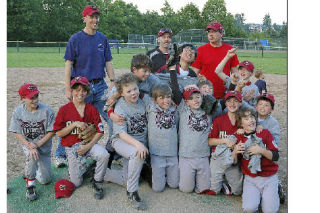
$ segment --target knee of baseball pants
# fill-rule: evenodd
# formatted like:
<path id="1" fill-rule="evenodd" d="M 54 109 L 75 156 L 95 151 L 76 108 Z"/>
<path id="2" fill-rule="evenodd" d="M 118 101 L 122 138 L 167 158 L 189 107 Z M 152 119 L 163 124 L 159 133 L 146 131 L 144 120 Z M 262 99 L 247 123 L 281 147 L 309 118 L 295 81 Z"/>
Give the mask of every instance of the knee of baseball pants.
<path id="1" fill-rule="evenodd" d="M 92 158 L 97 161 L 97 164 L 95 170 L 94 178 L 96 181 L 100 181 L 103 180 L 104 176 L 105 176 L 108 162 L 110 155 L 106 149 L 102 146 L 100 144 L 96 144 L 91 148 L 90 153 L 91 156 L 92 154 Z"/>
<path id="2" fill-rule="evenodd" d="M 179 189 L 179 190 L 183 192 L 188 193 L 193 192 L 193 191 L 195 187 L 195 173 L 196 171 L 190 167 L 189 168 L 185 168 L 183 165 L 182 167 L 179 161 L 180 174 Z"/>
<path id="3" fill-rule="evenodd" d="M 260 203 L 261 195 L 259 190 L 255 185 L 255 184 L 251 182 L 252 180 L 252 178 L 246 176 L 244 180 L 243 186 L 242 203 L 242 208 L 244 212 L 256 212 L 258 209 Z M 247 180 L 248 179 L 250 180 Z"/>
<path id="4" fill-rule="evenodd" d="M 274 176 L 269 177 L 268 183 L 265 185 L 262 194 L 262 198 L 261 203 L 262 209 L 264 213 L 273 213 L 278 212 L 279 208 L 280 202 L 278 191 L 278 179 L 277 175 L 272 175 Z"/>
<path id="5" fill-rule="evenodd" d="M 69 174 L 70 180 L 75 186 L 76 188 L 80 187 L 83 181 L 83 177 L 78 177 L 75 175 L 73 175 Z"/>
<path id="6" fill-rule="evenodd" d="M 223 178 L 225 170 L 224 167 L 218 159 L 211 158 L 210 165 L 210 189 L 214 191 L 218 194 L 220 191 L 222 187 Z"/>
<path id="7" fill-rule="evenodd" d="M 152 187 L 153 191 L 158 192 L 162 192 L 165 188 L 166 181 L 165 172 L 165 168 L 157 167 L 152 167 Z"/>

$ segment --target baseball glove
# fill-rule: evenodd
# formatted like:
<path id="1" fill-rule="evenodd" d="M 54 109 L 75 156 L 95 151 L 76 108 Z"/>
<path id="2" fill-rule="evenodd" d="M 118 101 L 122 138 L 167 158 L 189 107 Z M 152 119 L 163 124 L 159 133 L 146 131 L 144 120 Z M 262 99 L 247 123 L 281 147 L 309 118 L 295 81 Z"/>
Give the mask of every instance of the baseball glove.
<path id="1" fill-rule="evenodd" d="M 78 136 L 78 138 L 85 142 L 86 144 L 90 142 L 93 138 L 96 132 L 96 129 L 94 124 L 89 124 L 87 128 L 81 131 L 80 132 Z"/>
<path id="2" fill-rule="evenodd" d="M 203 101 L 201 107 L 206 113 L 208 115 L 212 115 L 216 111 L 217 103 L 218 103 L 216 99 L 211 95 L 206 95 L 203 97 Z"/>
<path id="3" fill-rule="evenodd" d="M 176 43 L 173 44 L 173 49 L 172 53 L 171 53 L 169 58 L 167 62 L 167 69 L 170 69 L 168 68 L 179 63 L 180 61 L 180 59 L 178 51 L 178 47 Z"/>

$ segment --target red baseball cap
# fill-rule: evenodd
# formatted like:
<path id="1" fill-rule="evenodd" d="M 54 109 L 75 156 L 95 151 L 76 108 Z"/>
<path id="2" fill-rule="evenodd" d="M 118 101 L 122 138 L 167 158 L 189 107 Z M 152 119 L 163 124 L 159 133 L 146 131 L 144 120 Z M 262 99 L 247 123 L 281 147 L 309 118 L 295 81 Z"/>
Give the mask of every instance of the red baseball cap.
<path id="1" fill-rule="evenodd" d="M 70 86 L 73 87 L 73 85 L 77 83 L 81 84 L 85 86 L 88 86 L 90 84 L 87 78 L 85 77 L 80 76 L 73 78 L 71 81 Z"/>
<path id="2" fill-rule="evenodd" d="M 30 99 L 35 95 L 40 93 L 36 85 L 34 84 L 28 83 L 26 83 L 22 85 L 19 89 L 19 94 L 22 100 L 24 97 Z"/>
<path id="3" fill-rule="evenodd" d="M 223 25 L 218 22 L 212 22 L 206 27 L 205 31 L 210 31 L 208 30 L 212 29 L 216 31 L 220 31 L 225 29 L 224 28 Z"/>
<path id="4" fill-rule="evenodd" d="M 66 198 L 70 197 L 75 189 L 75 185 L 70 181 L 65 179 L 61 179 L 55 183 L 55 198 L 57 199 L 62 197 L 66 197 Z"/>
<path id="5" fill-rule="evenodd" d="M 255 99 L 258 101 L 263 98 L 267 99 L 271 101 L 273 105 L 275 104 L 275 100 L 273 95 L 270 93 L 264 93 L 260 95 Z"/>
<path id="6" fill-rule="evenodd" d="M 225 102 L 229 97 L 234 97 L 240 102 L 242 102 L 242 96 L 240 92 L 236 91 L 228 91 L 226 94 L 224 100 L 225 98 Z"/>
<path id="7" fill-rule="evenodd" d="M 245 67 L 249 72 L 253 72 L 254 71 L 254 67 L 253 63 L 247 60 L 243 61 L 239 64 L 239 67 Z"/>
<path id="8" fill-rule="evenodd" d="M 200 94 L 200 90 L 198 88 L 192 87 L 190 88 L 188 88 L 188 89 L 184 91 L 183 95 L 185 100 L 189 99 L 191 95 L 195 92 L 199 92 Z"/>
<path id="9" fill-rule="evenodd" d="M 82 13 L 84 18 L 86 16 L 88 16 L 86 15 L 90 16 L 95 13 L 98 13 L 99 15 L 101 14 L 96 6 L 92 5 L 89 5 L 85 7 Z"/>
<path id="10" fill-rule="evenodd" d="M 169 33 L 171 37 L 173 35 L 172 30 L 168 28 L 163 28 L 161 29 L 160 30 L 158 34 L 158 38 L 159 37 L 166 33 Z"/>

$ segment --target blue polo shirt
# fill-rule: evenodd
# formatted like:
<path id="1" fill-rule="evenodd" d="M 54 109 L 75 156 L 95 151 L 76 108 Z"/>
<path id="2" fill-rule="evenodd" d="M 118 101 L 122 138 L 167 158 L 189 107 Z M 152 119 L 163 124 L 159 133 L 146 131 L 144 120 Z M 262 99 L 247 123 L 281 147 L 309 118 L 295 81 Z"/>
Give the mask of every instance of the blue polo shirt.
<path id="1" fill-rule="evenodd" d="M 104 69 L 105 67 L 105 63 L 112 60 L 112 57 L 107 37 L 102 33 L 97 30 L 95 35 L 89 35 L 82 30 L 79 32 L 72 35 L 68 42 L 65 53 L 64 59 L 67 60 L 73 61 L 72 77 L 80 76 L 84 76 L 90 81 L 94 79 L 104 78 L 106 74 Z"/>

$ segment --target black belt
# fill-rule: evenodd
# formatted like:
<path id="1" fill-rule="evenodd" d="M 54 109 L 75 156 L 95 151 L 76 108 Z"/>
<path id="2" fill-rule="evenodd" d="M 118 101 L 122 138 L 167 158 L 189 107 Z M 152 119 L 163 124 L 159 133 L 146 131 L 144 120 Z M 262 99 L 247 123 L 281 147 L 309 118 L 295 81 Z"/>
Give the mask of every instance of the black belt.
<path id="1" fill-rule="evenodd" d="M 94 84 L 98 83 L 104 79 L 102 78 L 97 78 L 99 79 L 95 79 L 88 81 L 92 84 Z"/>

